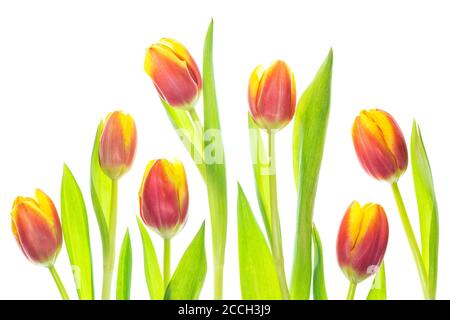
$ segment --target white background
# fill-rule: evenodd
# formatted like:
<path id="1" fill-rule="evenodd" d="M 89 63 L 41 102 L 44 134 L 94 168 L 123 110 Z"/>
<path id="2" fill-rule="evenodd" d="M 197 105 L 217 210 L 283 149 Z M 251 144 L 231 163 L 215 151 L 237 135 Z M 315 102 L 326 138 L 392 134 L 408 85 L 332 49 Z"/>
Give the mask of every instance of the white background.
<path id="1" fill-rule="evenodd" d="M 81 186 L 88 206 L 95 272 L 96 296 L 101 294 L 101 244 L 89 192 L 89 166 L 92 143 L 99 120 L 112 110 L 121 109 L 132 114 L 137 122 L 139 139 L 137 157 L 131 172 L 120 181 L 118 239 L 122 239 L 127 226 L 131 229 L 134 260 L 132 298 L 148 298 L 143 269 L 141 242 L 135 220 L 138 210 L 137 194 L 144 169 L 149 159 L 178 157 L 186 164 L 191 198 L 189 219 L 185 228 L 173 241 L 174 265 L 208 213 L 205 188 L 197 171 L 172 128 L 149 78 L 143 70 L 145 48 L 162 37 L 173 37 L 184 43 L 201 66 L 203 39 L 211 17 L 215 20 L 214 57 L 220 112 L 226 151 L 229 187 L 229 223 L 224 288 L 224 298 L 240 298 L 238 268 L 236 214 L 236 180 L 241 182 L 260 223 L 252 176 L 247 129 L 247 85 L 249 74 L 256 65 L 280 58 L 288 62 L 295 73 L 300 96 L 332 46 L 334 50 L 334 59 L 331 114 L 314 218 L 321 233 L 325 255 L 326 280 L 330 298 L 340 299 L 346 296 L 347 282 L 336 263 L 335 244 L 338 227 L 345 210 L 352 200 L 378 202 L 386 208 L 390 225 L 390 238 L 386 259 L 389 299 L 413 299 L 422 297 L 418 275 L 388 185 L 369 178 L 358 164 L 351 141 L 350 129 L 354 118 L 362 108 L 380 107 L 394 114 L 409 141 L 413 117 L 420 123 L 433 171 L 439 204 L 441 235 L 438 298 L 450 298 L 450 253 L 447 244 L 450 240 L 450 199 L 447 194 L 450 181 L 450 156 L 448 139 L 450 51 L 448 32 L 450 28 L 449 9 L 445 1 L 252 1 L 4 1 L 0 3 L 0 284 L 0 298 L 58 299 L 59 295 L 47 270 L 29 263 L 17 247 L 10 230 L 10 209 L 16 195 L 31 195 L 37 186 L 51 196 L 59 208 L 59 192 L 63 163 L 67 162 Z M 291 271 L 296 215 L 296 200 L 291 161 L 291 140 L 292 128 L 291 124 L 278 134 L 279 197 L 287 273 Z M 417 212 L 410 168 L 399 182 L 414 227 L 418 235 Z M 64 247 L 56 264 L 72 298 L 76 297 L 66 251 Z M 213 285 L 209 225 L 207 243 L 209 270 L 201 298 L 211 298 Z M 365 298 L 371 279 L 358 286 L 357 298 Z M 154 232 L 151 236 L 160 254 L 163 244 Z"/>

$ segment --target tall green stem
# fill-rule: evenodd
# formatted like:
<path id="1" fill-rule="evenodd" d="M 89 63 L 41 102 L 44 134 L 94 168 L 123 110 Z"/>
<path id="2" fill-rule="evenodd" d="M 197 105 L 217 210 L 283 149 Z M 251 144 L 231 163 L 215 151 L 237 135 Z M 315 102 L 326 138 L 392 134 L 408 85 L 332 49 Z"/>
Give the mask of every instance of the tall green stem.
<path id="1" fill-rule="evenodd" d="M 347 300 L 354 300 L 357 284 L 355 282 L 351 281 L 350 282 L 347 296 Z"/>
<path id="2" fill-rule="evenodd" d="M 65 288 L 54 266 L 53 265 L 49 267 L 48 268 L 51 274 L 63 300 L 69 300 L 69 297 Z"/>
<path id="3" fill-rule="evenodd" d="M 164 285 L 166 289 L 168 285 L 171 277 L 171 270 L 170 272 L 171 266 L 171 240 L 169 239 L 164 239 L 164 267 L 163 265 L 164 271 Z"/>
<path id="4" fill-rule="evenodd" d="M 275 144 L 275 133 L 268 130 L 269 158 L 269 170 L 270 200 L 271 216 L 272 230 L 271 234 L 272 238 L 271 242 L 273 258 L 277 274 L 280 284 L 283 300 L 289 300 L 289 294 L 287 282 L 284 267 L 284 262 L 282 244 L 282 240 L 280 223 L 278 209 L 277 190 Z"/>
<path id="5" fill-rule="evenodd" d="M 430 299 L 427 282 L 427 276 L 426 271 L 421 254 L 420 250 L 411 225 L 402 197 L 397 183 L 395 181 L 391 186 L 398 209 L 399 214 L 411 249 L 419 275 L 423 292 L 425 299 Z"/>
<path id="6" fill-rule="evenodd" d="M 110 209 L 109 226 L 108 230 L 109 234 L 107 249 L 103 254 L 103 277 L 102 300 L 109 300 L 110 298 L 111 286 L 115 260 L 115 244 L 116 236 L 117 214 L 118 185 L 118 179 L 112 180 L 111 201 Z"/>
<path id="7" fill-rule="evenodd" d="M 211 222 L 213 230 L 213 249 L 214 271 L 214 300 L 222 300 L 223 296 L 223 271 L 224 257 L 223 248 L 220 243 L 220 240 L 216 234 L 214 234 L 214 227 L 218 222 L 214 220 L 214 212 L 218 212 L 217 203 L 210 198 L 213 191 L 212 181 L 208 182 L 206 178 L 206 170 L 203 169 L 208 159 L 205 159 L 203 150 L 204 130 L 202 123 L 194 107 L 188 111 L 195 128 L 195 147 L 200 150 L 202 155 L 201 164 L 196 163 L 204 180 L 207 185 L 209 202 L 211 215 Z M 194 161 L 197 161 L 192 154 L 191 155 Z"/>

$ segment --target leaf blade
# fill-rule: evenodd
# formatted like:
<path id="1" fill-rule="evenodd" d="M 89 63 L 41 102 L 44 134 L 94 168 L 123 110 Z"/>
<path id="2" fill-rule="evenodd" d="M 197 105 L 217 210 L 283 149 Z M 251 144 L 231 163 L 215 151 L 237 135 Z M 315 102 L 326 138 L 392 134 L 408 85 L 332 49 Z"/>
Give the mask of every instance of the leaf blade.
<path id="1" fill-rule="evenodd" d="M 330 105 L 333 53 L 331 49 L 327 57 L 309 86 L 303 94 L 298 104 L 294 120 L 293 141 L 293 164 L 298 196 L 297 203 L 297 229 L 294 256 L 294 266 L 291 281 L 291 298 L 296 299 L 309 299 L 310 294 L 312 267 L 312 242 L 313 210 L 323 152 Z"/>
<path id="2" fill-rule="evenodd" d="M 181 259 L 167 287 L 164 297 L 165 300 L 197 300 L 199 296 L 205 280 L 207 268 L 206 255 L 204 242 L 205 236 L 205 223 L 203 223 L 198 232 L 186 250 Z"/>
<path id="3" fill-rule="evenodd" d="M 130 300 L 131 285 L 132 273 L 132 250 L 130 238 L 128 228 L 123 239 L 119 258 L 117 275 L 116 296 L 117 300 Z"/>
<path id="4" fill-rule="evenodd" d="M 109 234 L 108 229 L 112 190 L 112 181 L 103 171 L 100 165 L 99 158 L 99 148 L 100 140 L 104 125 L 102 120 L 99 124 L 97 130 L 92 153 L 91 157 L 90 178 L 91 201 L 93 206 L 100 232 L 103 248 L 103 252 L 106 252 L 109 245 Z"/>
<path id="5" fill-rule="evenodd" d="M 422 256 L 428 277 L 428 288 L 430 296 L 434 298 L 436 293 L 438 270 L 439 228 L 438 208 L 431 169 L 426 150 L 423 141 L 420 128 L 414 120 L 411 138 L 411 159 L 413 176 L 416 198 L 419 214 L 422 250 Z"/>
<path id="6" fill-rule="evenodd" d="M 215 84 L 213 62 L 213 31 L 214 25 L 212 19 L 205 38 L 203 56 L 203 75 L 204 123 L 204 150 L 203 158 L 205 162 L 206 182 L 210 212 L 211 228 L 213 247 L 215 272 L 219 275 L 220 281 L 222 281 L 222 273 L 225 256 L 227 229 L 227 185 L 225 159 L 223 142 L 219 117 Z M 221 284 L 216 283 L 216 288 L 221 288 Z M 216 293 L 216 298 L 220 298 Z"/>
<path id="7" fill-rule="evenodd" d="M 153 244 L 149 235 L 145 227 L 138 217 L 137 221 L 139 228 L 143 247 L 144 255 L 144 264 L 145 276 L 148 290 L 150 296 L 152 300 L 162 300 L 164 297 L 164 286 L 162 277 L 156 253 Z"/>
<path id="8" fill-rule="evenodd" d="M 321 241 L 318 230 L 317 230 L 316 226 L 313 226 L 313 233 L 314 255 L 313 282 L 313 296 L 314 300 L 328 300 L 324 271 L 323 258 L 323 250 Z"/>
<path id="9" fill-rule="evenodd" d="M 272 256 L 263 234 L 260 229 L 254 217 L 250 206 L 240 185 L 238 183 L 238 199 L 237 203 L 238 225 L 238 240 L 239 258 L 240 276 L 241 294 L 243 300 L 278 300 L 282 299 L 281 291 Z"/>
<path id="10" fill-rule="evenodd" d="M 61 216 L 63 233 L 66 247 L 71 264 L 78 295 L 81 300 L 90 300 L 94 299 L 94 291 L 91 253 L 88 220 L 85 203 L 80 189 L 72 173 L 66 164 L 64 167 L 61 188 Z"/>

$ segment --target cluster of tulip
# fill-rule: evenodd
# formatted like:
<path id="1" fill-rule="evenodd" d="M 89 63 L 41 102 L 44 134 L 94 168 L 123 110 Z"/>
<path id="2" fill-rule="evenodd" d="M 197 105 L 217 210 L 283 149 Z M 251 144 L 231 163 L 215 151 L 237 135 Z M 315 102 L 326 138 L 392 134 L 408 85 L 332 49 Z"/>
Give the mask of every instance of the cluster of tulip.
<path id="1" fill-rule="evenodd" d="M 239 185 L 237 210 L 241 290 L 243 299 L 309 299 L 312 292 L 315 299 L 327 299 L 320 237 L 313 220 L 313 209 L 324 145 L 329 112 L 333 55 L 331 51 L 317 74 L 298 102 L 294 74 L 284 61 L 276 61 L 266 68 L 258 65 L 251 74 L 248 87 L 249 121 L 256 192 L 268 242 L 258 225 L 243 191 Z M 216 97 L 212 57 L 213 24 L 211 22 L 205 41 L 203 67 L 203 78 L 193 58 L 183 45 L 173 39 L 162 39 L 147 50 L 144 69 L 151 78 L 172 123 L 196 165 L 207 187 L 214 263 L 215 299 L 222 299 L 223 272 L 227 227 L 227 192 L 225 165 Z M 189 196 L 186 174 L 182 162 L 161 159 L 150 161 L 144 173 L 139 193 L 140 218 L 138 222 L 143 244 L 146 282 L 152 299 L 198 299 L 206 274 L 206 256 L 204 244 L 204 224 L 187 248 L 174 273 L 171 272 L 171 240 L 183 227 L 187 219 Z M 414 124 L 411 145 L 411 155 L 417 202 L 419 207 L 422 249 L 417 244 L 397 183 L 408 165 L 408 153 L 404 136 L 392 116 L 381 110 L 361 111 L 355 120 L 352 131 L 354 147 L 361 165 L 374 178 L 388 182 L 392 187 L 402 221 L 419 273 L 425 298 L 435 299 L 437 275 L 438 229 L 437 208 L 430 168 L 418 126 Z M 85 204 L 80 190 L 70 170 L 65 165 L 61 193 L 62 223 L 50 197 L 40 190 L 36 190 L 35 199 L 19 197 L 14 201 L 11 217 L 13 234 L 26 257 L 33 262 L 49 268 L 63 299 L 69 298 L 54 265 L 64 239 L 72 266 L 80 299 L 94 299 L 92 262 Z M 91 196 L 101 235 L 103 252 L 103 299 L 110 299 L 113 272 L 116 261 L 116 233 L 118 190 L 118 180 L 131 169 L 137 144 L 137 130 L 132 117 L 117 110 L 111 113 L 99 124 L 91 161 Z M 386 299 L 386 291 L 383 260 L 387 246 L 389 230 L 387 217 L 382 205 L 371 203 L 362 205 L 353 200 L 344 216 L 337 235 L 337 256 L 339 265 L 350 283 L 348 298 L 353 299 L 357 284 L 372 275 L 377 274 L 368 298 Z M 275 134 L 294 119 L 293 162 L 297 191 L 297 232 L 295 242 L 293 273 L 289 287 L 284 266 L 281 225 L 278 213 Z M 116 293 L 118 299 L 130 299 L 132 255 L 128 230 L 123 241 L 118 261 Z M 164 258 L 162 275 L 153 245 L 145 225 L 164 238 Z M 212 143 L 222 159 L 209 160 L 205 151 Z M 203 124 L 194 107 L 203 95 Z M 267 132 L 268 150 L 266 154 L 260 131 Z M 209 129 L 216 133 L 213 143 L 207 139 Z"/>

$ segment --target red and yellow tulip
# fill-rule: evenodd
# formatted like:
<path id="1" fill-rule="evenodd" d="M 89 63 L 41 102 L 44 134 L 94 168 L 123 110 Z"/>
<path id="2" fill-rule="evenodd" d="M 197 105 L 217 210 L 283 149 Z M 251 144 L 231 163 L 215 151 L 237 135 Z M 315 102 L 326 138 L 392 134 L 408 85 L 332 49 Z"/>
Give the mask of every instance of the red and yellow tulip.
<path id="1" fill-rule="evenodd" d="M 132 117 L 120 111 L 116 111 L 111 113 L 107 116 L 100 140 L 99 151 L 99 159 L 101 167 L 106 174 L 113 180 L 117 179 L 129 171 L 133 162 L 135 154 L 137 141 L 137 135 L 135 123 Z"/>
<path id="2" fill-rule="evenodd" d="M 34 263 L 49 267 L 53 265 L 60 250 L 62 243 L 62 233 L 61 226 L 57 211 L 51 199 L 42 191 L 38 189 L 35 192 L 35 199 L 26 197 L 17 197 L 14 202 L 11 214 L 12 224 L 12 231 L 16 240 L 26 257 Z"/>
<path id="3" fill-rule="evenodd" d="M 279 60 L 273 63 L 266 69 L 260 65 L 255 68 L 250 77 L 248 91 L 248 97 L 251 115 L 256 124 L 261 128 L 268 130 L 280 129 L 287 125 L 294 116 L 296 104 L 296 87 L 294 75 L 287 64 Z"/>
<path id="4" fill-rule="evenodd" d="M 384 180 L 391 183 L 396 182 L 406 169 L 408 164 L 408 156 L 406 143 L 402 132 L 395 120 L 390 114 L 384 111 L 376 109 L 366 111 L 364 109 L 355 120 L 352 131 L 353 141 L 356 153 L 361 164 L 368 174 L 379 180 Z"/>
<path id="5" fill-rule="evenodd" d="M 176 40 L 164 38 L 157 43 L 152 45 L 147 51 L 144 64 L 144 68 L 146 72 L 151 78 L 161 98 L 173 107 L 184 109 L 189 109 L 194 107 L 201 93 L 202 85 L 202 80 L 200 72 L 194 60 L 186 48 Z"/>
<path id="6" fill-rule="evenodd" d="M 361 207 L 359 203 L 354 201 L 347 210 L 341 224 L 338 235 L 337 242 L 337 252 L 338 262 L 342 270 L 348 279 L 353 283 L 357 283 L 365 279 L 376 272 L 381 264 L 387 247 L 389 230 L 387 218 L 383 207 L 377 204 L 370 203 Z"/>
<path id="7" fill-rule="evenodd" d="M 139 194 L 140 206 L 140 214 L 144 223 L 159 233 L 163 238 L 168 239 L 172 238 L 185 224 L 187 217 L 189 198 L 187 181 L 185 171 L 182 163 L 178 161 L 171 162 L 165 159 L 151 161 L 147 167 L 144 175 Z"/>

